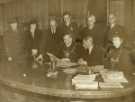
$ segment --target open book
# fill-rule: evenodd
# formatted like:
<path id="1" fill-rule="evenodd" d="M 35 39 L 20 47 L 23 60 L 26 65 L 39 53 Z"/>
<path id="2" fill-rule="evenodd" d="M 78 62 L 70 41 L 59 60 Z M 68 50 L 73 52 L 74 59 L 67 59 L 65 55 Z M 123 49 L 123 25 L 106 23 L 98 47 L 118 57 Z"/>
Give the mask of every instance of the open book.
<path id="1" fill-rule="evenodd" d="M 105 83 L 106 82 L 110 82 L 123 83 L 128 83 L 128 81 L 124 75 L 124 73 L 119 71 L 109 71 L 105 73 L 102 73 L 102 77 Z"/>

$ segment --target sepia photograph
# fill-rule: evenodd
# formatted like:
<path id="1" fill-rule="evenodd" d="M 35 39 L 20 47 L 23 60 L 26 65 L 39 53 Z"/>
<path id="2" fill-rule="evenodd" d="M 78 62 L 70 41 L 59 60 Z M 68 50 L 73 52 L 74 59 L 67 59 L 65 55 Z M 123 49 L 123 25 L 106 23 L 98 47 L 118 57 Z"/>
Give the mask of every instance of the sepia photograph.
<path id="1" fill-rule="evenodd" d="M 135 0 L 0 0 L 0 102 L 135 102 L 135 30 Z"/>

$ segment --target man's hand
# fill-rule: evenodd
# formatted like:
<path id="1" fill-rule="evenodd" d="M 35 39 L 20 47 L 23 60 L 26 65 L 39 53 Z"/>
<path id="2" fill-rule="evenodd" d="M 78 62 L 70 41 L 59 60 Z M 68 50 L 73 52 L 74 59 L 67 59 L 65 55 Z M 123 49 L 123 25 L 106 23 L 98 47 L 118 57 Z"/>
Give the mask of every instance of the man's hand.
<path id="1" fill-rule="evenodd" d="M 36 49 L 32 49 L 32 56 L 36 56 L 38 54 L 38 50 Z"/>
<path id="2" fill-rule="evenodd" d="M 13 60 L 12 57 L 8 57 L 8 61 L 12 61 Z"/>
<path id="3" fill-rule="evenodd" d="M 81 65 L 87 65 L 87 62 L 83 59 L 82 58 L 78 60 L 78 63 Z"/>
<path id="4" fill-rule="evenodd" d="M 54 61 L 58 61 L 60 59 L 58 58 L 54 55 L 51 53 L 47 52 L 46 54 L 47 54 L 52 62 Z"/>

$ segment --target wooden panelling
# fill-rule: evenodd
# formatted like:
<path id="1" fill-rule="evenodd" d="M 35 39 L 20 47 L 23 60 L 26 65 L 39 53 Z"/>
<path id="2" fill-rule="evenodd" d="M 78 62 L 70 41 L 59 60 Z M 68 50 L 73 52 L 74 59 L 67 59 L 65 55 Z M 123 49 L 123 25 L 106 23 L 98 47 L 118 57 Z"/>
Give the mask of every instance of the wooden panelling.
<path id="1" fill-rule="evenodd" d="M 135 0 L 108 0 L 109 2 L 109 12 L 107 13 L 113 13 L 115 14 L 117 18 L 117 22 L 121 25 L 125 27 L 127 34 L 128 32 L 128 38 L 126 39 L 130 39 L 135 38 L 132 36 L 134 36 L 133 32 L 135 29 L 135 25 L 134 21 L 135 23 L 134 17 L 135 19 Z"/>
<path id="2" fill-rule="evenodd" d="M 10 3 L 4 5 L 4 15 L 6 27 L 5 25 L 6 29 L 7 27 L 7 21 L 11 20 L 12 19 L 17 17 L 18 18 L 23 22 L 26 22 L 32 19 L 36 19 L 34 18 L 38 19 L 40 27 L 43 28 L 47 26 L 48 16 L 48 0 L 38 0 L 38 3 L 37 0 L 21 0 L 23 1 L 18 1 Z"/>
<path id="3" fill-rule="evenodd" d="M 13 1 L 15 0 L 0 0 L 0 4 L 8 3 Z"/>
<path id="4" fill-rule="evenodd" d="M 49 4 L 48 8 L 49 16 L 57 16 L 57 17 L 61 16 L 61 0 L 48 0 L 48 6 Z"/>
<path id="5" fill-rule="evenodd" d="M 106 21 L 106 15 L 107 11 L 106 9 L 107 7 L 106 0 L 102 0 L 102 2 L 98 0 L 15 0 L 9 3 L 4 4 L 3 10 L 4 16 L 4 32 L 7 28 L 8 30 L 8 24 L 7 26 L 8 21 L 12 19 L 18 17 L 21 22 L 25 22 L 29 21 L 29 20 L 34 18 L 38 19 L 40 27 L 41 29 L 47 28 L 48 24 L 48 18 L 51 16 L 56 16 L 59 18 L 57 19 L 62 19 L 63 12 L 68 11 L 70 11 L 72 15 L 72 17 L 74 21 L 79 23 L 79 25 L 85 23 L 85 18 L 87 17 L 88 13 L 89 10 L 91 14 L 92 13 L 95 14 L 95 15 L 99 21 L 107 22 Z"/>
<path id="6" fill-rule="evenodd" d="M 59 19 L 58 20 L 62 21 L 62 16 L 65 11 L 69 11 L 70 12 L 72 16 L 72 20 L 74 20 L 74 21 L 79 23 L 80 24 L 84 23 L 85 22 L 85 18 L 87 15 L 87 10 L 88 0 L 48 0 L 48 4 L 49 10 L 48 8 L 49 12 L 49 16 L 55 16 Z"/>
<path id="7" fill-rule="evenodd" d="M 124 19 L 125 21 L 125 14 L 124 16 L 125 12 L 125 0 L 110 0 L 109 4 L 110 2 L 110 12 L 108 13 L 112 13 L 115 14 L 118 20 L 117 20 L 120 25 L 124 25 L 125 24 Z"/>
<path id="8" fill-rule="evenodd" d="M 98 22 L 106 22 L 107 20 L 107 0 L 88 0 L 88 10 L 90 14 L 94 14 L 96 17 Z"/>
<path id="9" fill-rule="evenodd" d="M 0 35 L 3 35 L 4 30 L 3 32 L 4 29 L 3 26 L 4 28 L 3 23 L 4 20 L 3 15 L 3 5 L 0 5 Z"/>

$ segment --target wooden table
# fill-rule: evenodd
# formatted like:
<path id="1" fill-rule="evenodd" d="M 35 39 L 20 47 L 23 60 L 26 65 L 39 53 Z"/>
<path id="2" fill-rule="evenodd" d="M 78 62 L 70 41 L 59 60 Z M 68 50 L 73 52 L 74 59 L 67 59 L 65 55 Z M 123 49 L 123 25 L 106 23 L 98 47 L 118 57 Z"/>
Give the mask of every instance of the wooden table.
<path id="1" fill-rule="evenodd" d="M 19 68 L 12 68 L 12 66 L 10 65 L 6 65 L 9 67 L 1 67 L 0 82 L 1 84 L 9 87 L 15 89 L 20 90 L 25 92 L 29 92 L 34 94 L 45 95 L 50 96 L 57 97 L 65 99 L 79 99 L 83 100 L 84 99 L 88 100 L 99 99 L 109 99 L 123 97 L 129 96 L 134 93 L 135 89 L 135 76 L 131 75 L 133 74 L 127 75 L 127 77 L 129 81 L 128 85 L 126 85 L 124 89 L 107 89 L 89 90 L 85 91 L 81 90 L 75 90 L 73 86 L 72 85 L 71 80 L 73 76 L 74 75 L 68 75 L 62 72 L 59 72 L 57 77 L 55 78 L 50 78 L 46 77 L 46 74 L 48 66 L 46 65 L 36 69 L 29 68 L 29 67 L 24 70 L 23 70 Z M 28 76 L 23 76 L 24 74 L 24 73 Z"/>

